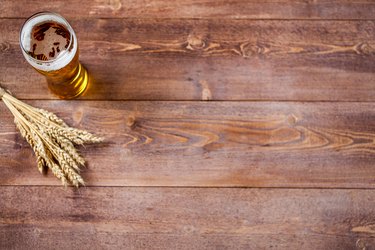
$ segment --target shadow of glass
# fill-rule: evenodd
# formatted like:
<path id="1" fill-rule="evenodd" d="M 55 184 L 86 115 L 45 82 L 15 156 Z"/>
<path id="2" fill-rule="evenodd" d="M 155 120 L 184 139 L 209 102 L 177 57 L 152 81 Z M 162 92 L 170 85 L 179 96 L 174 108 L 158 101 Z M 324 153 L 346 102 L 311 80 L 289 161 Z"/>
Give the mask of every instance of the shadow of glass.
<path id="1" fill-rule="evenodd" d="M 111 87 L 116 84 L 112 82 L 108 79 L 110 81 L 105 81 L 99 74 L 85 65 L 86 70 L 87 69 L 89 76 L 88 85 L 86 89 L 79 98 L 80 99 L 110 100 L 113 99 L 113 93 L 111 93 Z"/>

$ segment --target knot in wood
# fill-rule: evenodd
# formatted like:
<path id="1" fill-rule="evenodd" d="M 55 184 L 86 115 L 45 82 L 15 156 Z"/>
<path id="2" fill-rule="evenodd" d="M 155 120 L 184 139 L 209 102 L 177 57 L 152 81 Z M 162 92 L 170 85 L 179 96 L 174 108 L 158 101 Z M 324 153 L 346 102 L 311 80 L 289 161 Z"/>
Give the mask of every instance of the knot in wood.
<path id="1" fill-rule="evenodd" d="M 247 57 L 264 55 L 268 53 L 269 53 L 269 48 L 267 48 L 267 46 L 258 42 L 252 43 L 254 42 L 245 42 L 247 43 L 240 44 L 240 50 L 243 57 Z"/>
<path id="2" fill-rule="evenodd" d="M 199 37 L 194 35 L 189 35 L 187 39 L 187 44 L 186 48 L 192 50 L 197 50 L 204 49 L 206 45 L 204 41 Z"/>
<path id="3" fill-rule="evenodd" d="M 370 47 L 372 46 L 365 42 L 363 43 L 358 43 L 360 44 L 356 45 L 355 50 L 357 54 L 370 55 L 375 52 L 374 48 Z"/>
<path id="4" fill-rule="evenodd" d="M 4 52 L 10 49 L 10 44 L 7 42 L 2 42 L 4 43 L 0 43 L 0 51 L 3 52 Z"/>
<path id="5" fill-rule="evenodd" d="M 126 121 L 127 126 L 131 129 L 134 129 L 136 126 L 136 118 L 133 116 L 129 116 L 127 122 Z"/>

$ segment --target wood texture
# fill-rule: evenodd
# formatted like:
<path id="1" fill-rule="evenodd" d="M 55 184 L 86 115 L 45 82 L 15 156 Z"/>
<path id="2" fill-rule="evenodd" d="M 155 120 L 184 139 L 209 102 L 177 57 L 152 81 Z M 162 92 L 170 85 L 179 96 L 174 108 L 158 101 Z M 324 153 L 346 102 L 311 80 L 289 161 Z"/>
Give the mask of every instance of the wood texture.
<path id="1" fill-rule="evenodd" d="M 242 20 L 164 20 L 157 19 L 135 20 L 79 19 L 72 21 L 78 35 L 81 47 L 81 60 L 92 74 L 94 80 L 91 88 L 83 98 L 88 99 L 122 100 L 126 99 L 137 100 L 284 100 L 307 101 L 375 101 L 375 95 L 375 41 L 375 21 L 264 21 Z M 51 99 L 56 98 L 48 92 L 44 78 L 36 72 L 27 64 L 20 51 L 18 43 L 18 30 L 24 20 L 19 19 L 11 20 L 0 20 L 0 28 L 6 35 L 0 37 L 0 81 L 21 99 Z"/>
<path id="2" fill-rule="evenodd" d="M 2 0 L 0 7 L 0 17 L 14 18 L 15 17 L 27 17 L 36 12 L 38 12 L 42 9 L 58 12 L 70 18 L 82 17 L 129 18 L 156 18 L 160 17 L 169 18 L 194 18 L 243 19 L 247 18 L 256 19 L 374 19 L 375 5 L 374 1 L 370 0 L 278 0 L 268 0 L 264 1 L 258 0 L 236 0 L 232 1 L 222 0 L 187 0 L 183 1 L 165 0 L 146 0 L 142 1 L 132 0 L 85 0 L 77 2 L 72 0 L 64 1 L 45 1 L 39 0 L 35 1 L 19 0 L 15 2 L 11 0 Z"/>
<path id="3" fill-rule="evenodd" d="M 55 112 L 73 126 L 89 130 L 105 137 L 106 143 L 80 148 L 89 165 L 81 172 L 89 186 L 79 189 L 63 188 L 58 180 L 49 173 L 45 177 L 38 173 L 33 152 L 15 129 L 12 116 L 0 102 L 0 249 L 289 249 L 350 249 L 375 250 L 375 28 L 375 2 L 371 0 L 187 0 L 183 1 L 161 0 L 25 1 L 0 0 L 0 84 L 31 104 Z M 25 62 L 19 47 L 19 30 L 26 17 L 43 9 L 60 13 L 68 19 L 77 33 L 80 46 L 80 61 L 90 70 L 92 82 L 87 92 L 78 101 L 63 101 L 50 94 L 44 79 Z"/>
<path id="4" fill-rule="evenodd" d="M 64 248 L 97 249 L 117 249 L 121 248 L 142 249 L 313 249 L 374 249 L 375 243 L 374 219 L 375 215 L 375 193 L 371 190 L 324 190 L 254 189 L 227 189 L 121 188 L 102 187 L 98 188 L 83 188 L 77 191 L 71 189 L 65 190 L 60 187 L 0 187 L 0 200 L 5 201 L 0 203 L 0 245 L 1 249 L 21 248 L 27 244 L 28 248 L 37 249 Z"/>
<path id="5" fill-rule="evenodd" d="M 106 144 L 88 146 L 82 150 L 88 161 L 89 167 L 82 173 L 90 186 L 179 186 L 262 187 L 330 187 L 353 188 L 375 188 L 375 170 L 374 166 L 375 144 L 375 103 L 334 103 L 248 102 L 133 102 L 34 101 L 29 103 L 35 106 L 46 108 L 60 115 L 71 125 L 84 128 L 102 135 L 108 139 Z M 1 104 L 0 137 L 0 185 L 60 185 L 59 181 L 51 175 L 44 177 L 37 171 L 32 151 L 15 130 L 10 112 Z"/>

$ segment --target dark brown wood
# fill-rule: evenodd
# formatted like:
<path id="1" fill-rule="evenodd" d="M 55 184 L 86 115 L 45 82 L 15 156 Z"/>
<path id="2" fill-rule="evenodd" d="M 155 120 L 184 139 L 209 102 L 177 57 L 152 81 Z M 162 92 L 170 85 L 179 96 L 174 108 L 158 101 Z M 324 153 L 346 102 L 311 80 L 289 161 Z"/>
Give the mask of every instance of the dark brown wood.
<path id="1" fill-rule="evenodd" d="M 109 187 L 83 188 L 78 191 L 71 189 L 65 190 L 61 187 L 0 187 L 0 247 L 4 249 L 28 247 L 34 249 L 68 248 L 93 249 L 117 249 L 121 248 L 144 249 L 230 249 L 317 249 L 374 249 L 375 193 L 371 190 L 315 190 L 265 189 L 239 189 L 133 188 L 113 188 Z"/>
<path id="2" fill-rule="evenodd" d="M 81 60 L 93 75 L 92 89 L 82 98 L 89 99 L 100 99 L 173 100 L 280 100 L 375 101 L 375 21 L 263 21 L 241 20 L 117 20 L 73 20 L 81 46 Z M 30 67 L 22 56 L 18 43 L 18 32 L 23 20 L 0 20 L 0 28 L 6 35 L 0 37 L 0 81 L 21 99 L 45 99 L 56 98 L 48 92 L 44 78 Z"/>
<path id="3" fill-rule="evenodd" d="M 233 1 L 221 0 L 186 0 L 182 1 L 168 0 L 148 0 L 144 1 L 130 0 L 94 0 L 96 1 L 85 0 L 77 2 L 72 0 L 64 1 L 44 1 L 40 0 L 34 1 L 21 0 L 17 1 L 7 0 L 2 0 L 0 7 L 0 17 L 27 17 L 36 12 L 43 10 L 48 10 L 61 13 L 65 16 L 72 17 L 85 17 L 126 18 L 153 18 L 157 17 L 172 18 L 196 18 L 243 19 L 247 18 L 256 19 L 374 19 L 375 5 L 374 1 L 370 0 L 340 0 L 336 1 L 322 0 L 307 1 L 305 0 L 269 0 L 265 1 L 257 0 L 237 0 Z"/>
<path id="4" fill-rule="evenodd" d="M 87 129 L 107 138 L 107 143 L 81 148 L 88 161 L 88 168 L 81 173 L 90 186 L 186 186 L 255 187 L 310 187 L 375 188 L 374 176 L 375 136 L 375 103 L 330 103 L 256 102 L 162 102 L 68 101 L 31 101 L 32 105 L 45 108 L 57 113 L 73 126 Z M 2 104 L 0 110 L 0 185 L 61 185 L 58 180 L 51 175 L 45 177 L 39 174 L 32 151 L 16 131 L 10 114 Z"/>

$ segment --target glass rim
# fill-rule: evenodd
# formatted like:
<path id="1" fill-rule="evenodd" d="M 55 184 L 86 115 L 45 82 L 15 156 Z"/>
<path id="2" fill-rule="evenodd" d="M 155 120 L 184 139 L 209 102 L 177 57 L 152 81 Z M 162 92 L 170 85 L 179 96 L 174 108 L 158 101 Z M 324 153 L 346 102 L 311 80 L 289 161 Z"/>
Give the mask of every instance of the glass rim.
<path id="1" fill-rule="evenodd" d="M 67 49 L 61 52 L 58 57 L 50 60 L 40 60 L 33 57 L 29 55 L 29 51 L 24 48 L 24 45 L 22 41 L 23 36 L 22 36 L 25 25 L 30 21 L 36 17 L 45 15 L 49 15 L 57 17 L 60 20 L 57 20 L 58 23 L 64 25 L 68 30 L 70 34 L 70 39 L 68 47 L 69 49 L 71 46 L 73 42 L 74 44 L 74 31 L 70 24 L 69 23 L 64 17 L 57 13 L 49 11 L 42 11 L 35 13 L 26 19 L 21 28 L 19 34 L 19 40 L 20 46 L 25 55 L 30 59 L 38 64 L 50 64 L 59 60 L 63 58 L 67 52 L 69 50 Z"/>

